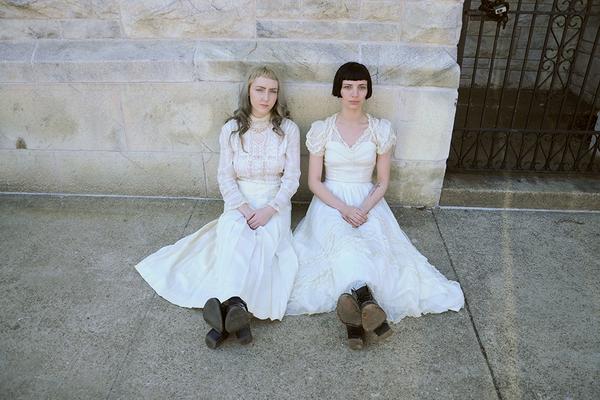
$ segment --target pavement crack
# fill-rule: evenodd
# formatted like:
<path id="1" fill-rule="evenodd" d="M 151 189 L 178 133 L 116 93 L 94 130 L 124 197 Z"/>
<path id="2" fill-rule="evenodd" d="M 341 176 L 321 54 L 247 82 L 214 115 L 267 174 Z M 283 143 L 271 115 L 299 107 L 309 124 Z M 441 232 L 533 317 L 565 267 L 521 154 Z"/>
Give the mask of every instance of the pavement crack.
<path id="1" fill-rule="evenodd" d="M 183 229 L 182 235 L 183 234 L 185 234 L 185 232 L 190 222 L 195 210 L 198 203 L 198 201 L 197 199 L 194 203 L 193 207 L 187 220 Z"/>
<path id="2" fill-rule="evenodd" d="M 465 302 L 465 309 L 467 312 L 481 352 L 484 359 L 493 383 L 498 399 L 503 400 L 503 398 L 495 375 L 487 354 L 487 352 L 483 344 L 472 314 L 467 296 L 463 289 L 463 293 Z M 463 288 L 463 285 L 457 271 L 445 239 L 440 228 L 436 213 L 437 212 L 432 212 L 433 218 L 447 255 L 452 269 L 459 284 Z"/>
<path id="3" fill-rule="evenodd" d="M 152 296 L 148 302 L 148 304 L 141 319 L 140 319 L 128 344 L 126 353 L 118 367 L 115 377 L 112 382 L 109 390 L 105 399 L 108 400 L 111 396 L 114 388 L 121 376 L 122 371 L 132 349 L 133 345 L 137 338 L 149 311 L 151 307 L 153 301 L 156 296 L 155 291 Z"/>

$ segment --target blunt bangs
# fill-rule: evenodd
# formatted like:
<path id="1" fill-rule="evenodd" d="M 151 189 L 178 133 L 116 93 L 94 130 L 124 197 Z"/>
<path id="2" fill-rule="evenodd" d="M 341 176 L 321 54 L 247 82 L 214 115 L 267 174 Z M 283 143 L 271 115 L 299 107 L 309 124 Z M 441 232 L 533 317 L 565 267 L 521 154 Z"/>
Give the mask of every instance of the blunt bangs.
<path id="1" fill-rule="evenodd" d="M 332 95 L 336 97 L 341 97 L 341 89 L 343 80 L 358 81 L 363 80 L 367 81 L 367 92 L 366 99 L 370 98 L 372 94 L 372 83 L 370 74 L 367 68 L 362 64 L 355 62 L 348 62 L 339 67 L 334 78 L 332 91 Z"/>

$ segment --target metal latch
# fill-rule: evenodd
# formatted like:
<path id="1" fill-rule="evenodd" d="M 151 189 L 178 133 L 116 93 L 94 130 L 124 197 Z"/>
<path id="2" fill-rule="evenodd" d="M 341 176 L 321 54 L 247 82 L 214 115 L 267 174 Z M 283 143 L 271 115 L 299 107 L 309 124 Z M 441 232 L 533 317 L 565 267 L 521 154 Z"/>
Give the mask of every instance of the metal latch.
<path id="1" fill-rule="evenodd" d="M 488 18 L 498 22 L 501 22 L 504 29 L 508 20 L 508 12 L 510 7 L 508 1 L 496 0 L 482 0 L 478 10 L 485 12 Z"/>

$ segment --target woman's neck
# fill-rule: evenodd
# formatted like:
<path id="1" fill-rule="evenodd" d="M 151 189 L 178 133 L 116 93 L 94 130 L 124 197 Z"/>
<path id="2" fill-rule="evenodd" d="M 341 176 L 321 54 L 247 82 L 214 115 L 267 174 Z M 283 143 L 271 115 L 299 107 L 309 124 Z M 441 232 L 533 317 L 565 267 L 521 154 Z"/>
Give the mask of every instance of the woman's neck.
<path id="1" fill-rule="evenodd" d="M 250 116 L 251 120 L 254 122 L 258 122 L 269 121 L 270 119 L 270 113 L 268 113 L 263 116 L 258 117 L 251 113 Z"/>
<path id="2" fill-rule="evenodd" d="M 342 108 L 342 110 L 338 113 L 338 117 L 339 117 L 344 120 L 350 122 L 358 122 L 364 119 L 366 114 L 364 113 L 362 109 L 352 109 Z"/>

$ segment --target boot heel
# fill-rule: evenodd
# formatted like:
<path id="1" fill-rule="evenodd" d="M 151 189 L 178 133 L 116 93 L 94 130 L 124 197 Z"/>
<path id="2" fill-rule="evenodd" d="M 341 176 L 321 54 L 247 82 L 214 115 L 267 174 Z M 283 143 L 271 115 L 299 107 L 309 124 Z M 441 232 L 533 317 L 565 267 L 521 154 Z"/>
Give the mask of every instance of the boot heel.
<path id="1" fill-rule="evenodd" d="M 239 343 L 243 345 L 247 345 L 253 341 L 253 337 L 249 326 L 245 326 L 240 329 L 236 332 L 236 336 L 238 340 Z"/>
<path id="2" fill-rule="evenodd" d="M 220 301 L 216 298 L 208 299 L 203 308 L 203 317 L 206 322 L 209 325 L 217 331 L 221 333 L 225 331 L 223 315 Z"/>
<path id="3" fill-rule="evenodd" d="M 213 327 L 207 334 L 205 338 L 205 342 L 207 346 L 211 349 L 215 349 L 221 345 L 224 342 L 228 335 L 226 332 L 219 332 L 215 329 Z"/>
<path id="4" fill-rule="evenodd" d="M 347 342 L 350 349 L 355 350 L 359 350 L 363 348 L 364 344 L 364 330 L 360 327 L 355 327 L 347 325 L 347 335 L 348 337 Z"/>
<path id="5" fill-rule="evenodd" d="M 373 332 L 376 336 L 379 341 L 383 340 L 387 338 L 393 334 L 393 331 L 387 322 L 388 321 L 384 321 L 380 326 L 376 328 Z"/>

